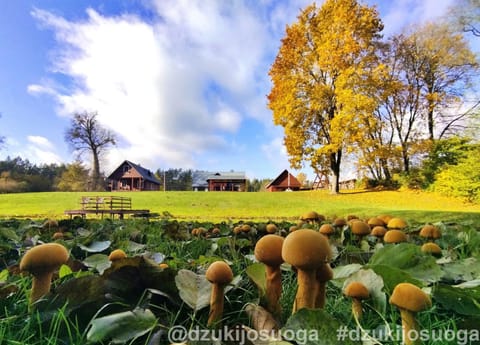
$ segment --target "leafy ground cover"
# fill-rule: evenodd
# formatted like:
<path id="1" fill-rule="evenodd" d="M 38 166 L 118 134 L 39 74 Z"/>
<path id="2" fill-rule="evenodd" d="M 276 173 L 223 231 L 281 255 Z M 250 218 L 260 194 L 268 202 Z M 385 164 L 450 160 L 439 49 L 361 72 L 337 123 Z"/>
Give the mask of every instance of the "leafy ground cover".
<path id="1" fill-rule="evenodd" d="M 2 258 L 0 276 L 0 344 L 168 344 L 188 340 L 188 344 L 358 344 L 385 344 L 402 344 L 400 311 L 388 302 L 394 288 L 399 282 L 409 282 L 423 289 L 432 298 L 432 307 L 417 314 L 417 321 L 424 331 L 423 344 L 474 344 L 480 342 L 480 230 L 478 220 L 467 217 L 438 219 L 446 214 L 439 212 L 433 224 L 443 235 L 434 241 L 442 248 L 441 256 L 435 257 L 420 250 L 420 245 L 427 241 L 418 234 L 427 221 L 409 218 L 403 231 L 408 241 L 400 244 L 385 244 L 370 235 L 360 239 L 352 234 L 351 223 L 335 226 L 335 232 L 329 239 L 333 254 L 330 264 L 333 269 L 333 279 L 326 284 L 326 306 L 322 309 L 303 309 L 291 314 L 298 284 L 295 269 L 288 265 L 282 265 L 281 313 L 275 316 L 265 311 L 265 266 L 257 262 L 253 254 L 256 242 L 266 234 L 268 224 L 275 224 L 277 234 L 284 237 L 297 227 L 317 231 L 324 224 L 335 224 L 335 217 L 352 218 L 350 213 L 333 212 L 324 221 L 298 222 L 299 215 L 273 219 L 253 220 L 224 219 L 214 221 L 175 219 L 165 214 L 157 219 L 139 219 L 113 220 L 83 219 L 41 220 L 6 218 L 0 221 L 0 254 Z M 32 305 L 28 302 L 33 278 L 19 272 L 18 264 L 28 248 L 46 242 L 58 242 L 69 250 L 70 261 L 54 275 L 51 292 Z M 208 325 L 211 285 L 205 278 L 205 270 L 218 259 L 227 262 L 233 271 L 234 279 L 225 290 L 225 303 L 221 328 L 215 334 Z M 358 321 L 351 314 L 352 300 L 344 296 L 343 289 L 351 281 L 360 281 L 367 286 L 371 297 L 363 302 L 363 317 Z M 107 256 L 115 249 L 123 249 L 128 257 L 112 263 Z M 264 334 L 282 336 L 281 340 L 266 339 Z M 365 216 L 370 208 L 368 199 L 364 204 Z M 415 215 L 426 217 L 432 214 L 421 211 Z M 392 212 L 393 216 L 403 216 L 406 212 Z M 223 342 L 212 340 L 212 336 L 223 338 Z M 398 198 L 400 210 L 405 202 Z M 201 342 L 202 335 L 210 339 Z M 189 339 L 182 338 L 188 331 Z M 364 219 L 381 214 L 377 212 Z M 355 205 L 345 205 L 350 210 Z"/>

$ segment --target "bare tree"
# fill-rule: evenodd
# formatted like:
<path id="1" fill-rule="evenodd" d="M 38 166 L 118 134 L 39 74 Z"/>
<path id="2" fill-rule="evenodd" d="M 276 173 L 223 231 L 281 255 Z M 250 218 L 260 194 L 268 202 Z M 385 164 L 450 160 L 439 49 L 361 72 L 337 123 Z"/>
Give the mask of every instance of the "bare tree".
<path id="1" fill-rule="evenodd" d="M 79 158 L 87 152 L 91 154 L 92 158 L 92 190 L 97 190 L 102 186 L 100 171 L 100 155 L 111 145 L 116 145 L 116 139 L 113 133 L 101 127 L 97 120 L 98 112 L 83 112 L 74 114 L 70 127 L 65 134 L 65 140 L 73 150 L 77 152 Z"/>

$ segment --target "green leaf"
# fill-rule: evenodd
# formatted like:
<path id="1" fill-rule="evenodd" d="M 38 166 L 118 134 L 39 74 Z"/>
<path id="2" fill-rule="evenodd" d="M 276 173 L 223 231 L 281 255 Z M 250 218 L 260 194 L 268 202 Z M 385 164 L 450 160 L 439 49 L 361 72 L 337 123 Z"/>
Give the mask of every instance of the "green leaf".
<path id="1" fill-rule="evenodd" d="M 480 277 L 480 261 L 473 257 L 469 257 L 462 260 L 452 262 L 448 262 L 441 265 L 441 268 L 444 273 L 443 279 L 449 281 L 457 282 L 460 281 L 469 281 Z"/>
<path id="2" fill-rule="evenodd" d="M 365 268 L 370 268 L 383 278 L 384 285 L 387 292 L 392 292 L 396 285 L 403 282 L 408 282 L 418 286 L 422 286 L 423 285 L 422 281 L 414 278 L 407 272 L 403 270 L 393 267 L 386 265 L 369 265 Z"/>
<path id="3" fill-rule="evenodd" d="M 261 263 L 253 263 L 246 268 L 246 273 L 247 275 L 257 287 L 259 291 L 259 295 L 262 299 L 264 295 L 265 297 L 266 291 L 266 280 L 265 265 Z"/>
<path id="4" fill-rule="evenodd" d="M 111 261 L 109 260 L 107 255 L 101 254 L 94 254 L 89 256 L 83 260 L 83 263 L 88 267 L 96 269 L 99 273 L 99 274 L 103 274 L 103 272 L 111 266 Z"/>
<path id="5" fill-rule="evenodd" d="M 7 281 L 9 274 L 8 269 L 3 269 L 0 273 L 0 283 L 5 283 Z"/>
<path id="6" fill-rule="evenodd" d="M 62 278 L 69 275 L 73 273 L 73 272 L 70 267 L 64 264 L 60 266 L 59 273 L 59 277 Z"/>
<path id="7" fill-rule="evenodd" d="M 441 304 L 446 309 L 451 310 L 461 315 L 474 316 L 480 315 L 480 287 L 470 288 L 460 288 L 442 284 L 439 284 L 433 288 L 432 295 L 435 301 Z"/>
<path id="8" fill-rule="evenodd" d="M 410 274 L 414 278 L 427 282 L 436 282 L 442 277 L 443 273 L 440 267 L 432 256 L 422 253 L 420 247 L 414 244 L 408 243 L 403 243 L 395 245 L 387 245 L 385 246 L 374 254 L 369 261 L 369 265 L 384 265 L 400 269 Z"/>
<path id="9" fill-rule="evenodd" d="M 180 269 L 175 278 L 175 282 L 182 300 L 193 309 L 196 311 L 201 309 L 209 305 L 210 300 L 211 288 L 211 283 L 206 279 L 204 275 L 199 275 L 194 272 L 184 269 Z"/>
<path id="10" fill-rule="evenodd" d="M 81 245 L 83 244 L 78 244 L 79 247 L 83 250 L 88 252 L 92 252 L 96 253 L 101 252 L 109 248 L 111 244 L 111 241 L 94 241 L 96 242 L 92 242 L 89 246 Z"/>
<path id="11" fill-rule="evenodd" d="M 323 345 L 340 344 L 344 345 L 357 344 L 361 344 L 361 343 L 348 338 L 348 334 L 340 340 L 339 337 L 339 330 L 346 330 L 345 326 L 340 323 L 339 321 L 322 309 L 301 309 L 291 316 L 287 321 L 282 330 L 282 336 L 288 341 L 295 341 L 300 344 L 309 345 Z M 340 335 L 344 335 L 343 331 Z"/>
<path id="12" fill-rule="evenodd" d="M 156 326 L 157 321 L 153 313 L 148 309 L 141 309 L 137 308 L 132 311 L 123 312 L 102 317 L 95 319 L 91 322 L 91 327 L 87 334 L 87 340 L 92 343 L 110 340 L 113 344 L 121 344 L 141 336 L 151 331 Z"/>
<path id="13" fill-rule="evenodd" d="M 17 242 L 20 241 L 20 238 L 13 229 L 2 227 L 0 229 L 0 237 L 4 237 L 5 239 L 10 240 Z"/>

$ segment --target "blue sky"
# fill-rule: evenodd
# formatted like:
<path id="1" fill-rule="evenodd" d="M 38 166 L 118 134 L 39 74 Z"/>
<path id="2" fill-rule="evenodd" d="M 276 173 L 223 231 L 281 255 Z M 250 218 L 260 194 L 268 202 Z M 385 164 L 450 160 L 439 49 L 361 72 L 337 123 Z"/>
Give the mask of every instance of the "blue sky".
<path id="1" fill-rule="evenodd" d="M 0 151 L 0 159 L 19 156 L 33 163 L 71 163 L 74 159 L 63 138 L 73 113 L 77 111 L 97 111 L 100 123 L 118 136 L 120 142 L 103 158 L 103 168 L 107 174 L 126 158 L 152 170 L 173 168 L 196 169 L 213 171 L 244 170 L 249 178 L 273 178 L 290 165 L 283 145 L 283 128 L 274 126 L 266 99 L 271 87 L 268 71 L 276 55 L 286 25 L 294 22 L 298 13 L 311 1 L 297 0 L 246 0 L 242 1 L 206 0 L 37 0 L 3 1 L 0 16 L 0 133 L 7 141 Z M 384 22 L 386 37 L 407 25 L 433 19 L 442 15 L 456 0 L 368 0 L 368 5 L 376 5 Z M 312 172 L 307 166 L 303 171 L 313 180 Z"/>

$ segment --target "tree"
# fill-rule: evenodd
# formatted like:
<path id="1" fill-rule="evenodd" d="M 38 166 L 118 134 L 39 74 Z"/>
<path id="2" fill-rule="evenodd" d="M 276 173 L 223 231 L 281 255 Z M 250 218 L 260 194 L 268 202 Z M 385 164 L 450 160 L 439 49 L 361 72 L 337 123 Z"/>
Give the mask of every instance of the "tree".
<path id="1" fill-rule="evenodd" d="M 427 126 L 429 139 L 441 138 L 450 132 L 454 132 L 459 129 L 458 124 L 469 113 L 456 114 L 449 111 L 449 105 L 456 104 L 461 100 L 477 70 L 478 66 L 475 55 L 471 50 L 463 35 L 454 32 L 449 25 L 442 23 L 437 24 L 427 23 L 426 25 L 416 30 L 405 39 L 404 45 L 405 49 L 404 54 L 408 56 L 404 68 L 412 68 L 408 63 L 413 63 L 416 80 L 416 86 L 421 95 L 426 110 L 425 119 Z"/>
<path id="2" fill-rule="evenodd" d="M 332 176 L 331 191 L 336 194 L 339 190 L 340 167 L 343 153 L 351 150 L 363 137 L 363 127 L 372 121 L 372 114 L 376 106 L 375 100 L 365 91 L 372 87 L 371 83 L 377 61 L 375 50 L 383 26 L 376 9 L 361 5 L 354 0 L 328 0 L 319 8 L 312 4 L 300 13 L 297 22 L 288 27 L 277 56 L 269 72 L 273 85 L 268 98 L 270 108 L 273 112 L 274 124 L 284 126 L 284 141 L 292 168 L 299 169 L 305 161 L 309 161 L 314 171 L 329 169 Z"/>
<path id="3" fill-rule="evenodd" d="M 68 165 L 67 166 L 65 171 L 61 175 L 58 180 L 57 186 L 57 190 L 62 191 L 86 191 L 88 184 L 88 177 L 89 173 L 88 169 L 83 166 L 82 163 L 77 161 Z"/>
<path id="4" fill-rule="evenodd" d="M 79 159 L 84 153 L 89 152 L 92 157 L 92 183 L 91 190 L 99 190 L 102 186 L 100 170 L 100 155 L 111 145 L 116 145 L 116 139 L 113 133 L 101 127 L 97 120 L 97 112 L 84 112 L 74 114 L 70 127 L 66 132 L 65 136 L 65 140 L 77 153 Z"/>
<path id="5" fill-rule="evenodd" d="M 475 36 L 480 37 L 480 0 L 458 0 L 454 7 L 452 7 L 450 16 L 454 25 L 458 25 L 461 31 L 473 34 Z"/>

